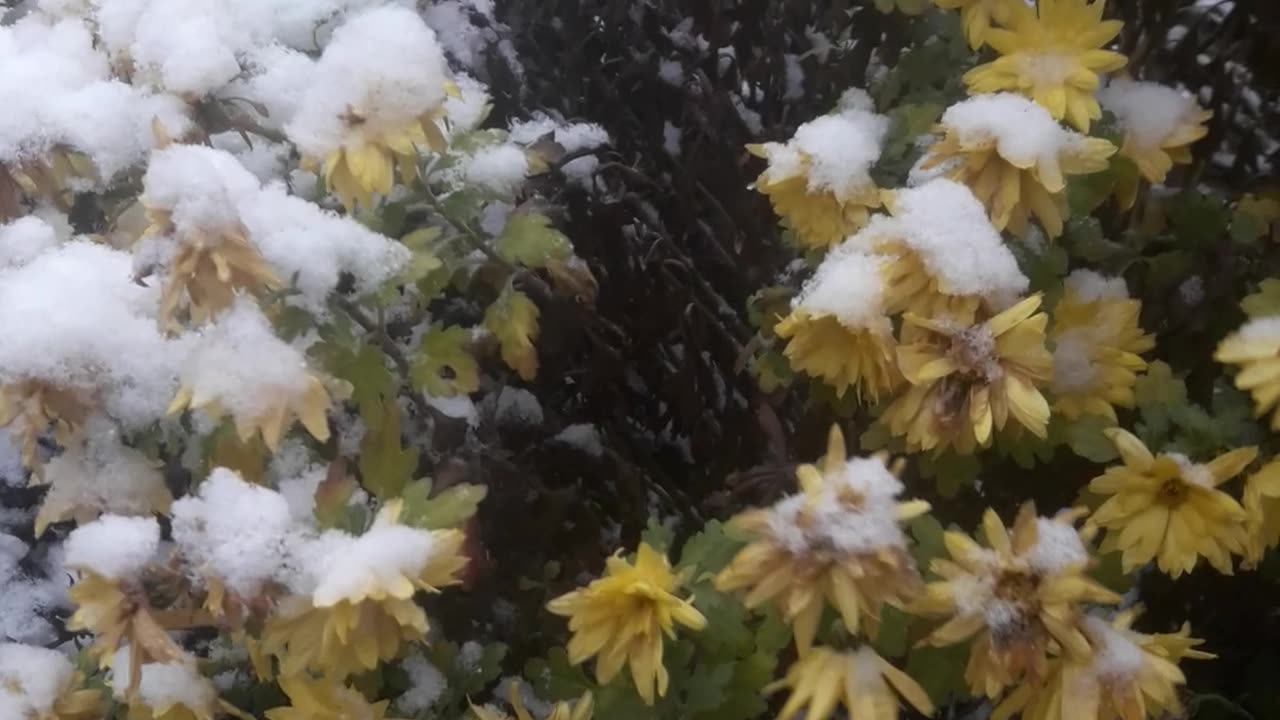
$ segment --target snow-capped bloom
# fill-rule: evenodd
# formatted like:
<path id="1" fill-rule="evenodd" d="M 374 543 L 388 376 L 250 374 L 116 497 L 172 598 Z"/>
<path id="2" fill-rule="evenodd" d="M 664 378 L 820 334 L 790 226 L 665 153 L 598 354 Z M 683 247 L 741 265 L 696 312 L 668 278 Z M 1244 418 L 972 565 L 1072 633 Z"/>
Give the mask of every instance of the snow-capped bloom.
<path id="1" fill-rule="evenodd" d="M 1063 128 L 1043 107 L 1011 92 L 989 95 L 979 95 L 951 106 L 943 115 L 937 129 L 943 138 L 931 146 L 921 164 L 921 170 L 940 168 L 946 176 L 968 186 L 989 211 L 992 223 L 1001 231 L 1007 227 L 1017 235 L 1026 235 L 1030 217 L 1034 215 L 1051 238 L 1061 235 L 1066 210 L 1065 175 L 1094 173 L 1105 169 L 1116 148 L 1106 140 L 1087 137 Z"/>
<path id="2" fill-rule="evenodd" d="M 1140 356 L 1155 346 L 1154 338 L 1144 332 L 1138 323 L 1142 303 L 1129 297 L 1123 278 L 1108 278 L 1088 270 L 1076 270 L 1066 279 L 1064 295 L 1054 307 L 1049 337 L 1053 346 L 1053 409 L 1070 420 L 1085 415 L 1094 415 L 1116 422 L 1115 407 L 1132 408 L 1137 374 L 1146 368 L 1147 362 Z"/>
<path id="3" fill-rule="evenodd" d="M 895 367 L 893 328 L 885 313 L 881 297 L 884 287 L 881 266 L 891 261 L 889 257 L 865 254 L 842 246 L 829 254 L 802 292 L 794 301 L 792 312 L 775 325 L 775 333 L 787 342 L 784 353 L 794 369 L 822 380 L 842 395 L 851 388 L 859 398 L 868 397 L 875 401 L 883 393 L 891 390 L 901 379 Z"/>
<path id="4" fill-rule="evenodd" d="M 1246 550 L 1245 511 L 1237 501 L 1217 487 L 1240 473 L 1258 455 L 1255 447 L 1236 448 L 1202 465 L 1176 452 L 1153 455 L 1138 438 L 1120 427 L 1104 431 L 1120 452 L 1123 465 L 1109 469 L 1091 481 L 1089 491 L 1108 497 L 1089 519 L 1089 523 L 1108 530 L 1101 548 L 1105 551 L 1120 550 L 1126 573 L 1154 559 L 1162 571 L 1175 577 L 1192 570 L 1201 556 L 1222 573 L 1232 574 L 1231 553 L 1241 554 Z"/>
<path id="5" fill-rule="evenodd" d="M 371 703 L 357 690 L 332 679 L 322 678 L 315 679 L 304 676 L 285 677 L 280 678 L 280 686 L 291 702 L 288 706 L 269 709 L 265 713 L 267 720 L 384 720 L 389 700 Z"/>
<path id="6" fill-rule="evenodd" d="M 1057 720 L 1061 718 L 1084 720 L 1143 720 L 1177 714 L 1181 709 L 1178 687 L 1186 682 L 1178 663 L 1182 658 L 1207 659 L 1214 655 L 1193 649 L 1200 641 L 1189 637 L 1189 629 L 1185 625 L 1179 633 L 1150 635 L 1134 631 L 1131 626 L 1137 615 L 1136 609 L 1117 614 L 1109 623 L 1095 616 L 1085 618 L 1080 627 L 1089 641 L 1090 653 L 1082 656 L 1068 654 L 1053 663 L 1047 680 L 1043 684 L 1024 683 L 1007 696 L 991 715 L 994 720 L 1005 720 L 1018 714 L 1025 720 Z"/>
<path id="7" fill-rule="evenodd" d="M 1214 356 L 1215 361 L 1240 366 L 1235 379 L 1236 387 L 1249 392 L 1254 400 L 1256 417 L 1262 417 L 1275 408 L 1270 424 L 1271 430 L 1280 430 L 1280 361 L 1280 316 L 1257 318 L 1248 322 L 1236 332 L 1221 342 Z"/>
<path id="8" fill-rule="evenodd" d="M 768 196 L 776 212 L 795 235 L 797 242 L 807 249 L 824 249 L 840 243 L 849 234 L 867 223 L 870 210 L 880 206 L 879 190 L 868 173 L 880 156 L 884 136 L 888 128 L 888 118 L 862 108 L 848 108 L 838 113 L 822 116 L 800 126 L 787 143 L 774 142 L 747 146 L 751 153 L 768 161 L 768 166 L 755 183 L 755 188 Z"/>
<path id="9" fill-rule="evenodd" d="M 1280 461 L 1274 460 L 1250 476 L 1246 482 L 1243 497 L 1243 507 L 1246 513 L 1247 551 L 1244 558 L 1248 564 L 1253 565 L 1261 561 L 1263 554 L 1269 549 L 1280 545 Z"/>
<path id="10" fill-rule="evenodd" d="M 993 510 L 988 509 L 982 518 L 987 547 L 980 546 L 960 531 L 947 531 L 943 538 L 951 559 L 933 559 L 931 568 L 942 580 L 928 584 L 923 597 L 911 607 L 912 612 L 948 619 L 925 640 L 936 646 L 950 645 L 973 638 L 965 675 L 973 694 L 996 698 L 1007 688 L 1025 680 L 1036 683 L 1046 677 L 1049 647 L 1052 642 L 1086 656 L 1090 647 L 1077 625 L 1084 603 L 1117 603 L 1121 599 L 1084 575 L 1090 564 L 1090 557 L 1072 521 L 1078 514 L 1069 512 L 1057 518 L 1038 518 L 1030 502 L 1022 507 L 1010 533 Z"/>
<path id="11" fill-rule="evenodd" d="M 802 655 L 810 649 L 825 606 L 835 607 L 848 631 L 855 634 L 864 626 L 876 627 L 884 604 L 901 607 L 918 589 L 919 579 L 899 524 L 929 511 L 928 502 L 896 500 L 903 487 L 881 458 L 848 458 L 841 429 L 833 426 L 821 467 L 805 464 L 796 469 L 802 492 L 788 497 L 770 507 L 745 511 L 731 522 L 753 538 L 715 579 L 720 591 L 746 590 L 744 604 L 751 609 L 771 602 L 793 628 L 798 649 Z"/>
<path id="12" fill-rule="evenodd" d="M 372 204 L 374 195 L 388 195 L 397 178 L 406 183 L 417 177 L 418 150 L 444 151 L 447 141 L 440 125 L 449 84 L 444 54 L 435 34 L 415 11 L 404 7 L 385 6 L 357 15 L 338 28 L 316 64 L 312 84 L 303 91 L 295 114 L 285 129 L 309 164 L 319 169 L 327 186 L 348 209 Z"/>
<path id="13" fill-rule="evenodd" d="M 895 314 L 907 311 L 926 317 L 946 316 L 972 320 L 980 307 L 1004 307 L 1027 290 L 1028 281 L 973 193 L 962 184 L 938 177 L 918 186 L 881 193 L 890 215 L 876 215 L 864 229 L 847 240 L 849 250 L 885 256 L 881 266 L 884 312 Z"/>
<path id="14" fill-rule="evenodd" d="M 114 698 L 129 705 L 126 720 L 213 720 L 219 713 L 217 691 L 211 682 L 200 673 L 194 658 L 186 657 L 174 661 L 142 663 L 136 678 L 131 677 L 131 668 L 128 656 L 129 648 L 121 648 L 112 664 Z M 131 684 L 134 679 L 138 680 L 136 686 Z"/>
<path id="15" fill-rule="evenodd" d="M 309 670 L 337 679 L 378 667 L 379 663 L 395 658 L 406 644 L 423 640 L 429 628 L 425 611 L 412 600 L 417 591 L 439 592 L 440 588 L 459 582 L 458 574 L 468 561 L 459 553 L 466 536 L 458 530 L 425 531 L 397 523 L 402 504 L 395 500 L 383 506 L 371 528 L 358 538 L 333 530 L 317 539 L 303 569 L 309 594 L 285 598 L 266 626 L 262 638 L 264 650 L 280 658 L 282 675 L 291 677 Z"/>
<path id="16" fill-rule="evenodd" d="M 51 431 L 59 444 L 69 446 L 89 415 L 93 406 L 91 398 L 85 393 L 37 380 L 22 380 L 0 385 L 0 427 L 10 427 L 21 442 L 23 463 L 29 468 L 36 468 L 37 462 L 38 439 L 45 433 Z"/>
<path id="17" fill-rule="evenodd" d="M 1024 95 L 1044 107 L 1055 119 L 1063 119 L 1082 132 L 1088 130 L 1091 122 L 1102 114 L 1094 95 L 1100 83 L 1098 75 L 1119 70 L 1127 62 L 1122 54 L 1102 49 L 1120 33 L 1123 23 L 1115 20 L 1101 20 L 1106 0 L 1054 0 L 1038 3 L 1038 14 L 1024 7 L 1010 15 L 1007 28 L 991 28 L 985 34 L 986 42 L 1002 56 L 967 72 L 963 78 L 971 93 L 978 94 L 1008 90 Z"/>
<path id="18" fill-rule="evenodd" d="M 127 645 L 140 662 L 176 662 L 186 656 L 152 614 L 143 583 L 143 575 L 157 553 L 160 536 L 159 524 L 153 519 L 105 515 L 96 521 L 83 525 L 72 532 L 67 541 L 66 566 L 81 572 L 81 576 L 68 592 L 69 599 L 78 607 L 67 623 L 68 630 L 90 631 L 95 637 L 88 653 L 105 667 L 111 664 L 118 650 Z"/>
<path id="19" fill-rule="evenodd" d="M 1040 437 L 1046 436 L 1050 408 L 1040 389 L 1052 378 L 1052 356 L 1045 347 L 1046 314 L 1039 312 L 1040 298 L 1037 294 L 982 322 L 963 322 L 948 318 L 926 319 L 909 313 L 904 316 L 903 342 L 898 347 L 898 366 L 909 385 L 885 411 L 884 420 L 893 434 L 904 438 L 910 450 L 940 450 L 949 446 L 964 454 L 990 444 L 994 432 L 1004 429 L 1010 421 Z"/>
<path id="20" fill-rule="evenodd" d="M 329 437 L 327 414 L 332 399 L 322 379 L 308 370 L 305 355 L 275 335 L 267 320 L 252 302 L 241 299 L 206 330 L 194 345 L 182 373 L 182 383 L 168 410 L 172 414 L 188 409 L 200 410 L 215 420 L 230 415 L 241 442 L 247 441 L 260 433 L 267 446 L 275 450 L 296 417 L 311 435 L 322 442 Z"/>
<path id="21" fill-rule="evenodd" d="M 1162 183 L 1174 164 L 1189 164 L 1192 158 L 1189 146 L 1209 133 L 1205 124 L 1212 116 L 1212 112 L 1201 107 L 1194 98 L 1171 87 L 1149 82 L 1137 82 L 1124 78 L 1116 78 L 1097 94 L 1103 107 L 1115 115 L 1125 134 L 1119 154 L 1133 161 L 1144 179 L 1152 183 Z M 1128 188 L 1123 198 L 1126 207 L 1132 206 L 1137 190 L 1136 184 Z"/>
<path id="22" fill-rule="evenodd" d="M 664 634 L 673 635 L 677 624 L 696 631 L 705 627 L 706 619 L 691 603 L 676 596 L 681 580 L 672 570 L 666 557 L 642 542 L 633 565 L 617 554 L 607 560 L 605 576 L 592 582 L 585 588 L 569 592 L 551 601 L 547 607 L 552 613 L 570 618 L 569 625 L 572 636 L 568 645 L 569 661 L 575 665 L 597 655 L 595 672 L 598 682 L 607 684 L 628 664 L 638 693 L 646 703 L 652 705 L 656 695 L 665 696 L 670 677 L 663 663 Z"/>
<path id="23" fill-rule="evenodd" d="M 952 10 L 959 9 L 961 24 L 971 48 L 977 50 L 985 43 L 987 33 L 993 26 L 1006 25 L 1009 21 L 1011 14 L 1020 10 L 1020 0 L 933 0 L 938 7 Z"/>
<path id="24" fill-rule="evenodd" d="M 790 694 L 778 717 L 783 718 L 803 717 L 807 720 L 829 720 L 839 706 L 843 706 L 848 716 L 860 720 L 895 720 L 899 715 L 899 696 L 926 716 L 934 714 L 933 705 L 924 689 L 909 676 L 881 657 L 867 645 L 856 650 L 840 651 L 825 647 L 816 647 L 798 658 L 789 668 L 784 678 L 767 686 L 766 692 L 789 688 Z"/>
<path id="25" fill-rule="evenodd" d="M 13 643 L 0 643 L 0 708 L 17 710 L 16 720 L 98 720 L 104 716 L 105 698 L 100 689 L 86 687 L 84 674 L 78 671 L 63 653 L 43 648 Z"/>
<path id="26" fill-rule="evenodd" d="M 108 426 L 91 428 L 84 442 L 72 445 L 46 465 L 42 479 L 49 487 L 35 519 L 35 531 L 38 537 L 53 523 L 74 519 L 80 524 L 88 523 L 104 513 L 131 516 L 148 516 L 169 511 L 173 498 L 158 464 L 135 449 L 122 445 L 114 430 Z"/>

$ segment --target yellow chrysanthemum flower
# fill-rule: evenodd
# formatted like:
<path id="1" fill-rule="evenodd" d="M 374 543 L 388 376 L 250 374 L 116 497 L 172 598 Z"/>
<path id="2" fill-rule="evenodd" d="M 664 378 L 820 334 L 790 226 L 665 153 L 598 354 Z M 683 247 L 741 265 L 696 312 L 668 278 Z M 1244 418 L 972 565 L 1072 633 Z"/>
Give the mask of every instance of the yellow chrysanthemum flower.
<path id="1" fill-rule="evenodd" d="M 45 433 L 51 431 L 60 446 L 69 446 L 93 408 L 92 400 L 83 392 L 64 388 L 39 380 L 22 380 L 0 385 L 0 427 L 7 427 L 20 440 L 23 463 L 28 468 L 37 469 L 38 439 Z"/>
<path id="2" fill-rule="evenodd" d="M 251 300 L 241 298 L 198 336 L 182 368 L 179 388 L 166 411 L 172 415 L 188 409 L 198 410 L 215 422 L 228 416 L 232 419 L 238 440 L 243 444 L 260 435 L 266 446 L 274 452 L 296 419 L 313 437 L 323 442 L 329 438 L 328 410 L 333 400 L 331 389 L 341 395 L 342 385 L 310 371 L 307 359 L 299 349 L 279 338 L 269 320 Z M 252 353 L 243 352 L 245 348 L 254 348 Z"/>
<path id="3" fill-rule="evenodd" d="M 1117 423 L 1115 407 L 1133 408 L 1137 374 L 1146 368 L 1147 362 L 1140 356 L 1154 347 L 1154 338 L 1143 331 L 1138 322 L 1142 302 L 1128 297 L 1123 278 L 1107 278 L 1087 270 L 1077 270 L 1067 277 L 1063 296 L 1053 310 L 1049 337 L 1053 348 L 1053 410 L 1070 419 L 1092 414 Z"/>
<path id="4" fill-rule="evenodd" d="M 142 683 L 140 692 L 120 694 L 121 699 L 126 699 L 128 706 L 126 720 L 212 720 L 220 714 L 216 691 L 208 681 L 196 674 L 194 670 L 181 670 L 153 664 L 144 666 Z M 163 676 L 152 679 L 147 675 L 164 671 Z M 167 683 L 174 683 L 169 687 L 148 687 Z M 175 678 L 170 674 L 179 672 L 183 674 Z M 183 683 L 184 687 L 178 688 L 175 683 Z M 157 698 L 147 698 L 154 693 Z"/>
<path id="5" fill-rule="evenodd" d="M 860 105 L 846 108 L 839 112 L 817 118 L 800 126 L 788 143 L 766 143 L 746 146 L 749 152 L 769 162 L 753 187 L 769 197 L 775 211 L 795 235 L 796 240 L 804 249 L 821 250 L 834 246 L 868 222 L 870 210 L 881 205 L 879 191 L 869 174 L 870 167 L 879 159 L 882 141 L 888 127 L 887 118 Z"/>
<path id="6" fill-rule="evenodd" d="M 1090 516 L 1089 523 L 1107 529 L 1102 551 L 1122 550 L 1122 564 L 1127 573 L 1155 558 L 1160 570 L 1175 577 L 1192 570 L 1201 556 L 1223 574 L 1232 574 L 1231 553 L 1241 554 L 1246 550 L 1245 511 L 1237 501 L 1216 487 L 1239 474 L 1258 455 L 1255 447 L 1237 448 L 1201 465 L 1182 455 L 1168 452 L 1154 456 L 1138 438 L 1123 429 L 1113 428 L 1104 432 L 1119 450 L 1124 465 L 1111 468 L 1090 482 L 1089 491 L 1110 497 Z"/>
<path id="7" fill-rule="evenodd" d="M 1121 598 L 1084 575 L 1090 564 L 1089 554 L 1071 522 L 1079 513 L 1069 512 L 1056 519 L 1036 517 L 1033 504 L 1024 505 L 1010 533 L 993 510 L 986 510 L 982 526 L 988 546 L 984 548 L 959 531 L 947 531 L 943 539 L 951 559 L 933 559 L 931 568 L 942 580 L 928 583 L 924 596 L 910 607 L 914 613 L 949 618 L 923 642 L 943 647 L 973 638 L 965 676 L 973 694 L 996 698 L 1008 687 L 1022 681 L 1039 682 L 1048 674 L 1048 652 L 1051 642 L 1083 655 L 1089 653 L 1086 638 L 1077 627 L 1083 603 L 1118 603 Z"/>
<path id="8" fill-rule="evenodd" d="M 466 536 L 458 530 L 424 531 L 397 524 L 401 504 L 393 502 L 384 506 L 371 529 L 341 550 L 342 558 L 334 558 L 320 571 L 324 574 L 311 596 L 286 598 L 267 624 L 262 636 L 263 650 L 280 658 L 282 676 L 295 676 L 310 670 L 338 679 L 375 668 L 382 662 L 395 658 L 406 644 L 422 640 L 430 627 L 424 610 L 412 600 L 418 590 L 435 593 L 441 588 L 459 582 L 458 574 L 468 561 L 459 553 Z M 404 562 L 389 566 L 380 559 L 391 544 L 412 548 L 417 552 L 404 553 Z M 357 568 L 347 566 L 356 560 L 369 563 Z"/>
<path id="9" fill-rule="evenodd" d="M 881 12 L 887 14 L 897 11 L 910 15 L 917 15 L 922 14 L 929 5 L 929 0 L 875 0 L 875 6 Z"/>
<path id="10" fill-rule="evenodd" d="M 59 146 L 48 152 L 45 158 L 34 158 L 9 169 L 8 174 L 19 188 L 30 197 L 47 201 L 66 213 L 72 209 L 75 193 L 70 186 L 73 179 L 84 179 L 96 182 L 100 179 L 96 167 L 90 158 L 84 154 L 64 146 Z"/>
<path id="11" fill-rule="evenodd" d="M 388 195 L 398 177 L 402 183 L 410 183 L 418 174 L 419 148 L 441 153 L 447 149 L 447 141 L 438 124 L 441 111 L 434 111 L 402 126 L 387 128 L 373 128 L 365 118 L 354 112 L 348 113 L 343 119 L 349 131 L 342 145 L 324 158 L 322 163 L 315 159 L 304 158 L 305 167 L 319 168 L 327 189 L 334 194 L 348 210 L 372 206 L 374 195 Z"/>
<path id="12" fill-rule="evenodd" d="M 561 701 L 553 705 L 551 710 L 543 720 L 590 720 L 594 710 L 594 702 L 592 694 L 588 691 L 574 702 Z M 512 682 L 509 686 L 509 702 L 515 712 L 516 720 L 535 720 L 524 705 L 518 684 Z M 489 707 L 479 706 L 473 704 L 469 707 L 478 720 L 510 720 L 510 718 L 502 713 Z"/>
<path id="13" fill-rule="evenodd" d="M 898 366 L 910 385 L 886 410 L 882 419 L 894 435 L 905 438 L 908 449 L 932 451 L 952 447 L 962 454 L 990 444 L 994 431 L 1003 429 L 1010 420 L 1041 438 L 1046 435 L 1050 406 L 1038 387 L 1050 381 L 1053 360 L 1045 345 L 1046 314 L 1038 312 L 1040 296 L 1027 298 L 982 323 L 957 322 L 948 318 L 926 319 L 909 313 L 904 316 L 904 341 L 898 348 Z"/>
<path id="14" fill-rule="evenodd" d="M 888 214 L 875 216 L 869 224 L 846 242 L 847 251 L 866 253 L 879 258 L 883 311 L 891 316 L 907 311 L 925 317 L 947 316 L 970 321 L 989 298 L 1013 298 L 1025 291 L 1026 283 L 1015 260 L 972 192 L 961 184 L 940 177 L 915 187 L 881 192 Z"/>
<path id="15" fill-rule="evenodd" d="M 581 589 L 570 592 L 551 601 L 547 607 L 552 613 L 568 617 L 572 636 L 567 647 L 571 664 L 578 664 L 596 655 L 596 677 L 600 684 L 608 683 L 628 664 L 639 695 L 647 704 L 653 705 L 655 695 L 664 696 L 670 679 L 663 663 L 664 635 L 674 636 L 676 624 L 698 631 L 706 625 L 706 618 L 687 600 L 682 600 L 674 594 L 682 581 L 672 570 L 666 557 L 645 543 L 640 543 L 634 566 L 617 554 L 607 560 L 606 575 Z"/>
<path id="16" fill-rule="evenodd" d="M 1255 565 L 1261 561 L 1263 554 L 1269 549 L 1280 546 L 1280 461 L 1273 460 L 1248 478 L 1243 495 L 1243 505 L 1246 515 L 1247 551 L 1245 555 L 1246 564 Z"/>
<path id="17" fill-rule="evenodd" d="M 1168 635 L 1147 635 L 1130 629 L 1137 611 L 1119 612 L 1110 623 L 1096 617 L 1087 617 L 1081 625 L 1092 651 L 1084 656 L 1067 655 L 1054 662 L 1048 680 L 1041 685 L 1024 682 L 992 712 L 991 720 L 1007 720 L 1018 713 L 1023 720 L 1142 720 L 1176 715 L 1182 708 L 1177 691 L 1186 679 L 1176 663 L 1182 658 L 1210 658 L 1214 655 L 1190 649 L 1201 641 L 1188 638 L 1185 626 L 1181 633 Z"/>
<path id="18" fill-rule="evenodd" d="M 154 616 L 145 598 L 146 594 L 140 583 L 126 580 L 114 581 L 86 569 L 80 578 L 68 591 L 68 596 L 77 609 L 67 623 L 68 630 L 91 632 L 95 638 L 88 651 L 104 667 L 110 665 L 114 654 L 122 645 L 127 645 L 147 660 L 159 662 L 171 662 L 181 659 L 185 655 Z"/>
<path id="19" fill-rule="evenodd" d="M 1102 114 L 1094 95 L 1099 85 L 1099 74 L 1113 72 L 1123 67 L 1127 61 L 1122 54 L 1101 49 L 1119 35 L 1123 22 L 1102 20 L 1105 0 L 1040 0 L 1037 13 L 1017 12 L 1010 15 L 1008 28 L 990 28 L 985 34 L 986 40 L 1002 57 L 968 71 L 963 78 L 972 95 L 1009 90 L 1029 97 L 1049 111 L 1054 118 L 1063 119 L 1082 132 L 1088 130 L 1091 122 Z"/>
<path id="20" fill-rule="evenodd" d="M 926 716 L 934 714 L 933 705 L 924 689 L 909 676 L 881 657 L 868 646 L 856 650 L 840 651 L 826 647 L 816 647 L 796 660 L 788 670 L 786 676 L 766 687 L 766 693 L 790 687 L 790 694 L 778 717 L 788 720 L 802 716 L 809 720 L 829 720 L 839 706 L 844 706 L 848 717 L 860 720 L 895 720 L 899 715 L 899 696 Z"/>
<path id="21" fill-rule="evenodd" d="M 389 701 L 385 700 L 372 704 L 357 690 L 329 679 L 315 679 L 304 677 L 282 677 L 278 683 L 290 700 L 290 706 L 269 709 L 265 713 L 267 720 L 381 720 L 385 717 Z"/>
<path id="22" fill-rule="evenodd" d="M 1280 326 L 1280 316 L 1257 318 L 1248 322 L 1219 345 L 1214 356 L 1215 361 L 1239 366 L 1240 370 L 1234 379 L 1236 387 L 1249 392 L 1254 400 L 1256 417 L 1262 417 L 1275 408 L 1270 425 L 1272 430 L 1280 431 Z"/>
<path id="23" fill-rule="evenodd" d="M 135 449 L 121 445 L 117 440 L 104 440 L 89 430 L 86 442 L 66 449 L 46 465 L 40 483 L 49 486 L 35 516 L 34 531 L 37 537 L 42 536 L 50 524 L 73 519 L 81 525 L 91 522 L 105 512 L 120 515 L 149 516 L 155 513 L 168 514 L 174 499 L 166 483 L 159 464 Z M 113 480 L 109 485 L 100 481 L 100 476 L 111 472 Z"/>
<path id="24" fill-rule="evenodd" d="M 282 283 L 255 246 L 247 238 L 243 226 L 226 231 L 181 238 L 162 287 L 158 320 L 162 329 L 169 332 L 178 332 L 184 327 L 184 320 L 195 326 L 204 325 L 233 304 L 238 293 L 243 292 L 260 297 L 270 290 L 280 288 Z M 147 214 L 151 223 L 145 234 L 159 236 L 173 235 L 176 231 L 168 210 L 148 207 Z"/>
<path id="25" fill-rule="evenodd" d="M 875 400 L 902 380 L 895 367 L 893 328 L 883 310 L 881 294 L 884 287 L 881 268 L 888 258 L 852 251 L 846 246 L 830 253 L 803 291 L 794 301 L 792 312 L 774 326 L 774 333 L 787 342 L 784 352 L 793 369 L 821 379 L 841 396 L 852 387 L 858 398 L 868 397 Z"/>
<path id="26" fill-rule="evenodd" d="M 239 440 L 245 443 L 259 433 L 267 447 L 273 451 L 277 450 L 286 432 L 296 418 L 311 435 L 321 442 L 327 441 L 329 434 L 327 413 L 332 401 L 324 382 L 317 376 L 309 375 L 303 392 L 295 396 L 277 398 L 274 402 L 266 403 L 266 409 L 259 415 L 232 414 L 213 396 L 198 396 L 199 389 L 188 385 L 181 386 L 166 412 L 171 415 L 179 413 L 187 409 L 199 410 L 215 421 L 227 415 L 231 414 Z"/>
<path id="27" fill-rule="evenodd" d="M 747 511 L 734 518 L 733 525 L 753 538 L 716 577 L 716 587 L 722 591 L 747 590 L 744 604 L 751 609 L 771 602 L 794 630 L 797 647 L 802 655 L 810 649 L 825 606 L 835 607 L 848 631 L 855 634 L 865 626 L 874 633 L 884 604 L 900 607 L 918 591 L 920 581 L 899 524 L 929 511 L 926 501 L 897 502 L 902 485 L 879 457 L 848 459 L 843 436 L 838 426 L 831 428 L 827 452 L 821 467 L 804 464 L 796 470 L 802 493 L 785 498 L 771 507 Z"/>
<path id="28" fill-rule="evenodd" d="M 993 224 L 1000 230 L 1008 229 L 1021 236 L 1026 236 L 1033 214 L 1051 239 L 1061 235 L 1067 213 L 1065 176 L 1098 172 L 1107 169 L 1108 160 L 1117 149 L 1107 140 L 1087 137 L 1065 129 L 1043 108 L 1016 94 L 978 95 L 952 106 L 944 113 L 936 130 L 943 138 L 930 147 L 920 167 L 923 171 L 938 168 L 948 177 L 967 186 L 987 209 Z"/>
<path id="29" fill-rule="evenodd" d="M 1212 112 L 1204 109 L 1192 98 L 1171 87 L 1149 82 L 1136 82 L 1126 78 L 1117 78 L 1097 94 L 1102 106 L 1115 115 L 1124 132 L 1120 155 L 1134 162 L 1143 178 L 1152 183 L 1163 183 L 1174 164 L 1189 164 L 1192 160 L 1190 146 L 1209 133 L 1205 124 L 1212 116 Z M 1131 207 L 1136 197 L 1137 183 L 1120 188 L 1123 207 Z"/>
<path id="30" fill-rule="evenodd" d="M 986 33 L 995 25 L 1007 25 L 1012 13 L 1024 9 L 1017 0 L 933 0 L 940 9 L 960 10 L 960 21 L 971 48 L 977 51 L 986 41 Z"/>
<path id="31" fill-rule="evenodd" d="M 44 648 L 0 642 L 0 707 L 19 714 L 12 720 L 102 720 L 106 707 L 106 699 L 102 690 L 86 687 L 84 674 L 76 669 L 62 653 Z"/>

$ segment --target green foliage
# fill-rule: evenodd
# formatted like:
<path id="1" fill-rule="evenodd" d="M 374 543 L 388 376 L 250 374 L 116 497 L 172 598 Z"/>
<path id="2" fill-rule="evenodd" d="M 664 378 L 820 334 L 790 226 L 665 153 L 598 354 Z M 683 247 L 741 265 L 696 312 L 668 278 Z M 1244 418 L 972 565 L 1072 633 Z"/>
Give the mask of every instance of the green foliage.
<path id="1" fill-rule="evenodd" d="M 402 494 L 403 505 L 400 520 L 407 525 L 429 530 L 456 528 L 460 527 L 475 514 L 481 501 L 486 497 L 488 490 L 485 486 L 464 483 L 452 486 L 432 496 L 433 483 L 430 478 L 424 478 L 407 485 Z"/>
<path id="2" fill-rule="evenodd" d="M 495 243 L 495 251 L 503 260 L 533 268 L 545 268 L 550 262 L 567 260 L 572 254 L 572 247 L 567 237 L 550 225 L 550 219 L 540 213 L 512 213 Z"/>
<path id="3" fill-rule="evenodd" d="M 417 449 L 402 446 L 401 433 L 401 412 L 397 404 L 393 401 L 384 403 L 376 423 L 370 425 L 361 443 L 359 466 L 364 487 L 381 500 L 399 497 L 406 486 L 412 479 L 417 466 L 419 453 Z"/>
<path id="4" fill-rule="evenodd" d="M 475 392 L 479 386 L 479 367 L 467 347 L 470 339 L 470 332 L 460 327 L 454 326 L 446 327 L 436 324 L 423 335 L 411 373 L 414 384 L 434 397 L 448 397 Z"/>
<path id="5" fill-rule="evenodd" d="M 534 343 L 539 333 L 538 321 L 540 312 L 535 304 L 523 293 L 508 285 L 489 307 L 484 316 L 484 325 L 498 340 L 503 361 L 524 380 L 531 380 L 536 376 L 538 368 L 538 357 Z"/>

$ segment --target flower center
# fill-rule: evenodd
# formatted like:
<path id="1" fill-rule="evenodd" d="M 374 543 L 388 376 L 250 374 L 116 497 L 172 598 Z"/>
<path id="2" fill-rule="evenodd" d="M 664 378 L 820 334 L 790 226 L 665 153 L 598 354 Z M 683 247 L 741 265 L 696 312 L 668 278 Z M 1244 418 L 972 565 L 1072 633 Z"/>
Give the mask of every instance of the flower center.
<path id="1" fill-rule="evenodd" d="M 950 345 L 947 351 L 948 358 L 960 368 L 962 374 L 975 379 L 980 378 L 988 382 L 998 379 L 1002 374 L 1002 369 L 997 361 L 995 340 L 986 325 L 978 325 L 958 331 L 952 335 Z"/>
<path id="2" fill-rule="evenodd" d="M 1161 486 L 1157 495 L 1158 499 L 1161 503 L 1171 507 L 1175 507 L 1180 505 L 1187 499 L 1188 493 L 1188 488 L 1186 483 L 1180 477 L 1168 480 Z"/>

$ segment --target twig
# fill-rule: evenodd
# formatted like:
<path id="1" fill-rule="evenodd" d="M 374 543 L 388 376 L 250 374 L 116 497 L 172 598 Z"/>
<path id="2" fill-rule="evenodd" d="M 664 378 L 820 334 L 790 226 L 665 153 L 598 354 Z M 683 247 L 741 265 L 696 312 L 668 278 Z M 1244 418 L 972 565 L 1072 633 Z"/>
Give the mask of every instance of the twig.
<path id="1" fill-rule="evenodd" d="M 411 365 L 398 345 L 386 332 L 384 327 L 365 314 L 359 307 L 344 297 L 336 297 L 335 304 L 353 320 L 376 339 L 380 347 L 396 366 L 402 376 L 404 385 L 410 389 L 409 397 L 420 417 L 429 417 L 439 423 L 445 417 L 442 412 L 428 404 L 421 393 L 413 390 L 411 378 Z"/>

